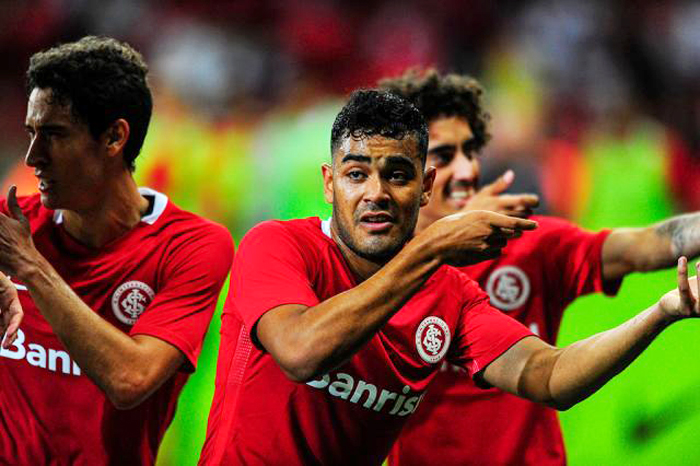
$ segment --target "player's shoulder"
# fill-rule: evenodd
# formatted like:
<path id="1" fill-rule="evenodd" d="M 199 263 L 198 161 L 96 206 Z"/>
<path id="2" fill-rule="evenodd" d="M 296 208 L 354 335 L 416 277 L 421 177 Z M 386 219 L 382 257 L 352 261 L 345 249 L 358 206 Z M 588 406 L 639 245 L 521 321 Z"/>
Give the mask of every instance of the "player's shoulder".
<path id="1" fill-rule="evenodd" d="M 569 220 L 562 218 L 553 216 L 539 215 L 535 215 L 530 218 L 538 222 L 538 227 L 536 231 L 553 231 L 563 229 L 580 228 L 576 224 Z"/>
<path id="2" fill-rule="evenodd" d="M 286 240 L 301 244 L 309 245 L 316 244 L 323 241 L 323 229 L 321 220 L 315 216 L 310 218 L 287 220 L 266 220 L 254 226 L 243 238 L 242 243 L 248 243 L 252 241 L 275 241 Z"/>
<path id="3" fill-rule="evenodd" d="M 511 242 L 521 247 L 532 247 L 538 245 L 548 245 L 562 237 L 562 236 L 583 231 L 581 227 L 570 221 L 565 219 L 551 216 L 536 216 L 530 218 L 538 222 L 538 228 L 532 231 L 524 232 L 522 236 L 516 240 Z"/>
<path id="4" fill-rule="evenodd" d="M 175 204 L 163 194 L 147 188 L 140 188 L 141 193 L 151 200 L 152 204 L 151 212 L 142 218 L 142 222 L 149 226 L 152 234 L 178 242 L 184 242 L 199 241 L 221 245 L 232 244 L 232 238 L 227 228 L 220 224 L 189 211 L 183 209 Z"/>

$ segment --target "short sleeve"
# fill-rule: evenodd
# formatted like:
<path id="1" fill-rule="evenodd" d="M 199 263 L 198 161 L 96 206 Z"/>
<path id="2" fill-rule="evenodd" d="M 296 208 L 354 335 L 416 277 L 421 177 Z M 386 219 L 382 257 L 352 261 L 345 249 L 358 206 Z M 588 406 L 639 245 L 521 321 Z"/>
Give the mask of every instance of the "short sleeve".
<path id="1" fill-rule="evenodd" d="M 250 333 L 252 341 L 259 346 L 254 330 L 257 322 L 263 314 L 276 307 L 287 304 L 298 304 L 310 307 L 318 304 L 319 300 L 313 288 L 313 265 L 297 240 L 287 228 L 279 222 L 269 221 L 258 225 L 245 236 L 241 243 L 233 268 L 227 311 L 232 311 L 237 313 Z"/>
<path id="2" fill-rule="evenodd" d="M 222 227 L 211 223 L 199 230 L 197 234 L 178 245 L 171 257 L 164 258 L 165 266 L 162 282 L 151 304 L 131 330 L 130 335 L 143 334 L 159 338 L 177 347 L 185 356 L 189 364 L 188 369 L 194 369 L 222 287 L 230 269 L 234 251 L 233 242 L 228 232 Z"/>
<path id="3" fill-rule="evenodd" d="M 520 340 L 533 334 L 524 325 L 494 308 L 489 303 L 489 298 L 487 294 L 479 289 L 476 284 L 472 282 L 469 287 L 469 296 L 466 304 L 463 308 L 459 320 L 455 339 L 448 356 L 451 362 L 465 368 L 469 373 L 473 377 Z"/>
<path id="4" fill-rule="evenodd" d="M 557 219 L 550 229 L 544 236 L 541 246 L 545 255 L 553 259 L 544 262 L 548 265 L 546 276 L 556 280 L 557 286 L 553 288 L 561 294 L 562 301 L 569 302 L 580 296 L 595 292 L 603 292 L 608 295 L 615 295 L 621 286 L 622 279 L 607 281 L 603 280 L 602 267 L 602 248 L 604 243 L 611 231 L 607 229 L 597 233 L 585 231 L 577 226 L 563 220 Z"/>

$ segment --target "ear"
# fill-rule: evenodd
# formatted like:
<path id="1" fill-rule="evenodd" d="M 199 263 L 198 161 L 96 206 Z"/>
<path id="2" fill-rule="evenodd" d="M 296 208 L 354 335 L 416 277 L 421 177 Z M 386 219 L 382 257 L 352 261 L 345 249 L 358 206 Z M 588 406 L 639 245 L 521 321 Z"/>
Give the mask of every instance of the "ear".
<path id="1" fill-rule="evenodd" d="M 130 132 L 130 127 L 128 122 L 124 119 L 121 118 L 116 120 L 107 128 L 103 134 L 108 156 L 113 157 L 117 156 L 121 157 L 125 146 L 129 138 Z"/>
<path id="2" fill-rule="evenodd" d="M 426 170 L 423 181 L 421 198 L 420 201 L 420 207 L 427 205 L 431 197 L 432 193 L 433 184 L 435 179 L 436 173 L 436 168 L 432 166 L 428 166 Z"/>
<path id="3" fill-rule="evenodd" d="M 333 204 L 334 197 L 333 188 L 333 170 L 332 166 L 327 164 L 323 164 L 321 168 L 322 170 L 324 194 L 325 201 L 329 204 Z"/>

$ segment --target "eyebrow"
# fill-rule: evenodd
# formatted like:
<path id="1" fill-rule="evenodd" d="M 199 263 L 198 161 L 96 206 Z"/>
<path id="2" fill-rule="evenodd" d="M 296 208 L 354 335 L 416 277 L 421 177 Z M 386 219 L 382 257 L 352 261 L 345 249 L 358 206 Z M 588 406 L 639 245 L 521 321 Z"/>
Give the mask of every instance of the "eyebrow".
<path id="1" fill-rule="evenodd" d="M 391 155 L 386 158 L 387 164 L 391 164 L 402 165 L 407 167 L 414 168 L 414 164 L 412 160 L 406 156 L 400 155 Z"/>
<path id="2" fill-rule="evenodd" d="M 369 164 L 371 162 L 371 158 L 367 156 L 354 154 L 347 154 L 342 158 L 341 163 L 350 162 L 352 161 Z"/>
<path id="3" fill-rule="evenodd" d="M 443 144 L 432 148 L 427 151 L 431 153 L 437 152 L 449 149 L 453 150 L 457 148 L 458 144 Z M 460 145 L 464 148 L 468 148 L 473 151 L 473 147 L 477 144 L 476 139 L 473 137 L 463 141 Z"/>
<path id="4" fill-rule="evenodd" d="M 443 144 L 432 148 L 427 151 L 430 153 L 437 152 L 449 149 L 456 149 L 457 145 L 455 144 Z"/>

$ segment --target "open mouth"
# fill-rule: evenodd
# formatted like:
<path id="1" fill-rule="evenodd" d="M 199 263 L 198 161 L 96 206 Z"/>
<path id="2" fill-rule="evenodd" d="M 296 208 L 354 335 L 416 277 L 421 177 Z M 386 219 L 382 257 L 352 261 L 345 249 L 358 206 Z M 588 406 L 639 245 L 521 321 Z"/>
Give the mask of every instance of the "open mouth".
<path id="1" fill-rule="evenodd" d="M 461 208 L 465 206 L 469 200 L 475 194 L 475 190 L 472 186 L 468 188 L 461 187 L 454 189 L 447 189 L 444 198 L 445 196 L 446 201 L 453 205 L 457 208 Z"/>
<path id="2" fill-rule="evenodd" d="M 369 212 L 360 216 L 360 224 L 366 229 L 372 232 L 382 232 L 391 228 L 394 223 L 394 218 L 388 212 Z"/>

